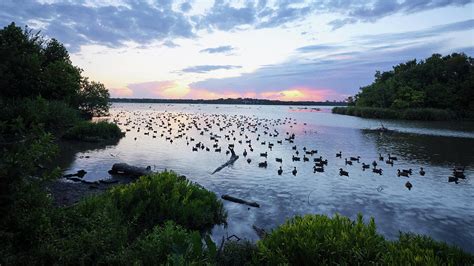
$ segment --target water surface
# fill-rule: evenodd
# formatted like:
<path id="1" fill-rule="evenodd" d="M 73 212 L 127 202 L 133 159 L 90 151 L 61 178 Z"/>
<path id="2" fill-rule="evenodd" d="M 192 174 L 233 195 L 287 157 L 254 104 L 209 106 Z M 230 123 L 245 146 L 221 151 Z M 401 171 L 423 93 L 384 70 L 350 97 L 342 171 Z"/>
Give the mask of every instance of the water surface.
<path id="1" fill-rule="evenodd" d="M 158 171 L 169 169 L 184 175 L 219 195 L 226 194 L 258 202 L 262 207 L 253 208 L 229 202 L 224 202 L 228 215 L 228 227 L 214 227 L 213 236 L 217 242 L 223 236 L 235 235 L 253 240 L 258 238 L 253 230 L 252 224 L 269 230 L 293 216 L 311 213 L 332 215 L 338 213 L 354 218 L 360 211 L 366 218 L 374 216 L 379 232 L 389 238 L 395 238 L 400 230 L 430 235 L 435 239 L 455 243 L 467 251 L 474 252 L 474 188 L 472 180 L 474 173 L 474 122 L 423 122 L 378 120 L 331 114 L 329 107 L 321 107 L 320 111 L 298 107 L 274 106 L 159 104 L 125 104 L 115 103 L 111 110 L 112 117 L 120 123 L 123 131 L 129 129 L 125 137 L 116 145 L 65 155 L 67 169 L 72 172 L 83 168 L 89 173 L 84 178 L 91 181 L 110 177 L 107 172 L 115 162 L 124 162 L 139 166 L 149 166 Z M 370 171 L 363 171 L 360 163 L 354 162 L 353 166 L 345 166 L 344 159 L 336 158 L 335 154 L 341 150 L 344 158 L 361 156 L 360 162 L 370 163 L 375 160 L 384 171 L 381 176 Z M 240 157 L 232 166 L 212 175 L 213 170 L 229 159 L 225 152 L 227 144 L 235 144 L 235 151 Z M 453 167 L 458 165 L 465 165 L 467 178 L 456 184 L 447 182 Z M 292 162 L 295 144 L 302 158 L 304 148 L 318 150 L 307 162 Z M 329 160 L 324 173 L 314 173 L 312 159 L 321 156 Z M 393 167 L 377 159 L 380 153 L 385 157 L 389 153 L 398 158 Z M 215 152 L 210 137 L 211 132 L 220 136 L 218 146 L 222 147 L 222 152 Z M 410 178 L 397 176 L 397 169 L 413 168 L 413 174 Z M 378 128 L 381 124 L 398 132 L 381 134 L 368 129 Z M 258 163 L 266 160 L 259 154 L 268 151 L 268 168 L 258 168 Z M 210 148 L 210 152 L 203 149 L 193 152 L 192 147 L 199 142 Z M 237 121 L 254 122 L 257 127 L 239 126 Z M 339 167 L 349 171 L 349 177 L 339 177 Z M 194 120 L 200 129 L 184 130 Z M 287 134 L 295 134 L 294 144 L 286 141 Z M 204 132 L 205 120 L 214 127 Z M 422 176 L 418 173 L 421 166 L 425 169 L 426 175 Z M 410 191 L 405 186 L 407 180 L 414 186 Z M 252 140 L 253 153 L 245 140 Z M 281 164 L 283 171 L 281 177 L 276 173 Z M 249 152 L 246 159 L 241 155 L 244 149 Z M 145 124 L 152 125 L 152 130 L 145 130 Z M 295 166 L 298 172 L 294 177 L 291 172 Z M 159 126 L 161 120 L 166 122 L 166 128 Z M 273 149 L 269 151 L 268 142 L 274 143 Z M 275 161 L 277 157 L 283 160 L 282 164 Z M 167 140 L 166 135 L 173 139 L 173 143 Z M 182 138 L 173 138 L 185 132 Z M 280 134 L 276 137 L 268 134 L 274 135 L 275 130 Z M 249 165 L 247 157 L 253 160 Z M 224 138 L 229 134 L 230 140 Z"/>

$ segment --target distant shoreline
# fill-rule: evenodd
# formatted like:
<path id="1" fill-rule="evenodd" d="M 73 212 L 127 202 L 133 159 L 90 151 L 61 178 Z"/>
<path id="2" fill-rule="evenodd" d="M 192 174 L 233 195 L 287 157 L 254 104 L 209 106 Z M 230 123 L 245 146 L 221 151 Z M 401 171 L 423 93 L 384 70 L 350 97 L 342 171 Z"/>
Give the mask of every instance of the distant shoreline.
<path id="1" fill-rule="evenodd" d="M 310 101 L 286 101 L 272 100 L 243 98 L 234 99 L 230 98 L 226 99 L 216 99 L 212 100 L 196 99 L 198 100 L 190 99 L 162 99 L 140 98 L 111 98 L 109 102 L 124 103 L 158 103 L 181 104 L 218 104 L 241 105 L 283 105 L 288 106 L 292 105 L 297 106 L 346 106 L 348 103 L 341 101 L 326 101 L 322 102 Z"/>

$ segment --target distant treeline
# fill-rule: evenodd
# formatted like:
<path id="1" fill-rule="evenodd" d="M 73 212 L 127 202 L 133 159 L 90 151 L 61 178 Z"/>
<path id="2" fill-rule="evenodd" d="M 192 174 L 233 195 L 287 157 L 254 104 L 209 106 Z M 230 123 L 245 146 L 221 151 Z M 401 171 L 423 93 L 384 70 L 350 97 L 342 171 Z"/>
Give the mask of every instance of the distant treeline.
<path id="1" fill-rule="evenodd" d="M 345 106 L 348 104 L 343 101 L 326 101 L 322 102 L 310 101 L 287 101 L 271 100 L 263 99 L 241 98 L 214 99 L 210 100 L 198 99 L 165 99 L 135 98 L 111 98 L 110 101 L 112 102 L 135 103 L 170 103 L 177 104 L 223 104 L 246 105 L 287 105 L 310 106 Z"/>
<path id="2" fill-rule="evenodd" d="M 434 54 L 425 60 L 418 61 L 414 60 L 394 66 L 392 70 L 384 72 L 376 71 L 375 80 L 372 84 L 360 88 L 360 92 L 353 97 L 348 97 L 348 106 L 356 106 L 349 113 L 344 110 L 337 109 L 338 113 L 345 113 L 360 116 L 363 112 L 365 117 L 384 116 L 380 109 L 389 109 L 393 111 L 385 113 L 403 112 L 411 108 L 410 115 L 411 119 L 418 119 L 413 116 L 417 109 L 422 109 L 419 119 L 424 120 L 424 117 L 437 118 L 427 114 L 430 110 L 441 109 L 455 114 L 456 118 L 474 118 L 474 59 L 463 53 L 454 53 L 443 57 L 439 54 Z M 448 115 L 441 118 L 441 120 L 454 116 Z M 377 115 L 368 114 L 373 111 L 377 111 Z M 405 119 L 403 115 L 397 115 L 398 118 Z M 360 112 L 355 109 L 366 108 Z"/>

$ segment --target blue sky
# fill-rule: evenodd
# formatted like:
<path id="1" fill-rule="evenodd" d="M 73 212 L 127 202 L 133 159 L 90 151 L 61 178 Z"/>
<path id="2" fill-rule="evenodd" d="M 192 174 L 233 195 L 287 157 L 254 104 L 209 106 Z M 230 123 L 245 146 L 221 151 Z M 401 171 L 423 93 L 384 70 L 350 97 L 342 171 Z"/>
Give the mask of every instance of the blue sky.
<path id="1" fill-rule="evenodd" d="M 64 43 L 69 49 L 73 63 L 84 69 L 84 74 L 94 80 L 104 83 L 114 97 L 187 98 L 251 97 L 286 100 L 340 100 L 357 92 L 360 87 L 371 83 L 376 70 L 389 70 L 393 65 L 416 58 L 423 59 L 434 53 L 466 52 L 471 57 L 474 53 L 474 0 L 383 0 L 245 1 L 184 1 L 162 0 L 154 1 L 72 0 L 66 1 L 44 0 L 39 1 L 1 0 L 0 5 L 0 23 L 6 25 L 13 21 L 22 26 L 26 25 Z"/>

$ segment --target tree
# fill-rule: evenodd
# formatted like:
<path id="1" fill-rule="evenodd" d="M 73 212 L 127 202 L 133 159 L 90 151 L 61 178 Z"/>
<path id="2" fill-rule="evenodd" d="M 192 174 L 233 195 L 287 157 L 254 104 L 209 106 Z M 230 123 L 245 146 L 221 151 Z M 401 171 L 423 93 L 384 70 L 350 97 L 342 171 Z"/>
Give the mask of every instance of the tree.
<path id="1" fill-rule="evenodd" d="M 79 109 L 87 116 L 100 116 L 107 115 L 110 106 L 108 101 L 110 96 L 109 92 L 102 83 L 92 81 L 91 83 L 87 78 L 83 78 L 81 82 L 81 86 L 79 94 Z"/>

